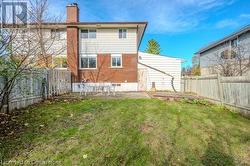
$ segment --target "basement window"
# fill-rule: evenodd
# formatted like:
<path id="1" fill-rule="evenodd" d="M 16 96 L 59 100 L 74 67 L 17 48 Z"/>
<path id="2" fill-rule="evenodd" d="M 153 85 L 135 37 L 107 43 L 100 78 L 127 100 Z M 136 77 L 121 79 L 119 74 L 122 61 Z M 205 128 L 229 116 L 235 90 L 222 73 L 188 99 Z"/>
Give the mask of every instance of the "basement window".
<path id="1" fill-rule="evenodd" d="M 96 29 L 82 29 L 81 32 L 81 38 L 88 39 L 88 38 L 93 39 L 97 38 L 96 37 Z"/>
<path id="2" fill-rule="evenodd" d="M 80 61 L 80 68 L 85 69 L 96 69 L 97 67 L 97 55 L 95 54 L 91 54 L 89 55 L 82 55 Z"/>

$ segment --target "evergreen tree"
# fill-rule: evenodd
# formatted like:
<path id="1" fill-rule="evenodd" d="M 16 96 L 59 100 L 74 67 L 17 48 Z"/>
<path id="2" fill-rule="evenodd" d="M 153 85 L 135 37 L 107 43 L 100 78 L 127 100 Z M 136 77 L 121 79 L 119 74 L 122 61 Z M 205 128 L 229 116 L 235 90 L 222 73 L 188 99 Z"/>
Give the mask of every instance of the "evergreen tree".
<path id="1" fill-rule="evenodd" d="M 159 55 L 161 51 L 160 45 L 159 44 L 156 40 L 152 39 L 148 41 L 147 47 L 145 51 L 146 52 L 151 54 L 155 54 Z"/>

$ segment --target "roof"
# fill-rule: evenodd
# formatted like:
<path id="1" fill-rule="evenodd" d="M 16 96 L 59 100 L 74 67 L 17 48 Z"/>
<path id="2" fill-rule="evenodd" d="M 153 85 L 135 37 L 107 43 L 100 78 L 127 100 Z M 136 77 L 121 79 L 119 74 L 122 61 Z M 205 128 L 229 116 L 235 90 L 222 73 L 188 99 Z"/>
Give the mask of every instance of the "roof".
<path id="1" fill-rule="evenodd" d="M 120 26 L 124 27 L 122 26 L 134 27 L 138 25 L 140 25 L 147 26 L 148 22 L 144 21 L 139 21 L 141 22 L 78 22 L 74 23 L 58 22 L 46 22 L 42 23 L 42 25 L 47 26 L 66 26 L 64 27 L 69 26 L 95 26 L 99 27 L 103 26 L 105 27 L 109 26 L 108 27 Z M 35 25 L 38 23 L 30 23 L 27 25 Z"/>
<path id="2" fill-rule="evenodd" d="M 248 25 L 235 32 L 217 41 L 213 42 L 210 44 L 202 48 L 197 52 L 194 54 L 200 54 L 217 46 L 225 42 L 233 39 L 240 35 L 249 31 L 250 31 L 250 25 Z"/>
<path id="3" fill-rule="evenodd" d="M 165 55 L 161 55 L 153 54 L 142 52 L 138 52 L 138 56 L 146 56 L 159 57 L 169 59 L 181 60 L 183 63 L 183 59 L 170 56 Z"/>
<path id="4" fill-rule="evenodd" d="M 89 28 L 136 28 L 138 29 L 139 37 L 138 43 L 139 41 L 138 48 L 139 48 L 143 37 L 147 26 L 148 22 L 144 21 L 137 21 L 133 22 L 78 22 L 74 23 L 58 22 L 46 22 L 42 23 L 43 28 L 65 28 L 70 27 Z M 26 26 L 21 24 L 20 25 L 16 25 L 8 24 L 3 26 L 8 28 L 13 26 L 19 28 L 23 28 Z M 27 26 L 31 28 L 37 24 L 38 23 L 29 23 Z"/>

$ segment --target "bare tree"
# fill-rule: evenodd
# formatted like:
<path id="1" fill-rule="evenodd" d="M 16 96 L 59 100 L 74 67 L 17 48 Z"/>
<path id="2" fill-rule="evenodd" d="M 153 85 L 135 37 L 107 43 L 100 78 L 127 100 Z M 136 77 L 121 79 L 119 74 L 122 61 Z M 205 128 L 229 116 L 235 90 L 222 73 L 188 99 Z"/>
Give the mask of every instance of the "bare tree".
<path id="1" fill-rule="evenodd" d="M 48 19 L 46 12 L 48 9 L 47 3 L 48 4 L 47 0 L 33 0 L 29 2 L 31 7 L 27 9 L 30 16 L 30 23 L 27 27 L 20 25 L 5 25 L 5 27 L 1 29 L 0 40 L 0 79 L 4 80 L 2 85 L 0 85 L 0 110 L 2 110 L 3 106 L 7 105 L 6 109 L 8 114 L 8 104 L 10 100 L 11 94 L 17 80 L 23 78 L 27 76 L 27 72 L 32 71 L 37 68 L 42 66 L 39 64 L 46 62 L 44 67 L 49 67 L 49 64 L 47 60 L 51 55 L 56 55 L 60 54 L 60 49 L 55 52 L 53 51 L 52 47 L 55 40 L 52 38 L 45 37 L 44 29 L 44 24 Z"/>
<path id="2" fill-rule="evenodd" d="M 238 45 L 232 46 L 228 45 L 224 45 L 222 48 L 223 51 L 221 52 L 216 52 L 213 57 L 208 57 L 208 61 L 212 62 L 213 66 L 208 69 L 213 70 L 213 72 L 221 74 L 223 76 L 242 76 L 244 73 L 245 72 L 250 69 L 250 53 L 248 50 L 247 45 L 239 44 Z"/>

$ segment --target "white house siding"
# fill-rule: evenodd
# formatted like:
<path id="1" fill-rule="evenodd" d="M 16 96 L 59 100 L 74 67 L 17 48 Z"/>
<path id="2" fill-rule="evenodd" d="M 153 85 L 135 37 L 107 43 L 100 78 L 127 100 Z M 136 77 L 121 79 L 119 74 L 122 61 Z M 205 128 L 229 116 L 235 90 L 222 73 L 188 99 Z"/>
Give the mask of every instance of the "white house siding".
<path id="1" fill-rule="evenodd" d="M 157 69 L 165 72 L 173 76 L 174 78 L 174 86 L 177 91 L 180 91 L 181 71 L 181 59 L 168 57 L 159 55 L 150 54 L 139 52 L 139 56 L 138 60 L 139 62 Z M 158 90 L 173 90 L 171 84 L 171 77 L 159 72 L 155 70 L 140 64 L 138 64 L 138 69 L 142 69 L 147 70 L 147 83 L 146 90 L 150 90 L 152 87 L 152 82 L 155 82 L 156 88 Z"/>
<path id="2" fill-rule="evenodd" d="M 43 39 L 46 49 L 47 53 L 54 55 L 52 54 L 54 54 L 57 56 L 66 56 L 67 54 L 67 40 L 66 29 L 64 29 L 63 28 L 62 33 L 65 37 L 65 39 L 61 39 L 55 40 L 56 39 L 51 39 L 51 29 L 43 29 Z M 15 46 L 13 47 L 22 46 L 20 50 L 17 50 L 17 52 L 19 51 L 23 51 L 24 53 L 24 50 L 29 51 L 26 49 L 30 48 L 31 49 L 37 47 L 39 44 L 38 38 L 39 39 L 37 30 L 33 29 L 28 29 L 25 35 L 21 30 L 17 35 L 17 36 L 12 44 Z M 29 39 L 33 42 L 30 44 L 34 46 L 29 46 L 28 44 L 28 40 Z M 36 50 L 37 52 L 40 50 Z"/>
<path id="3" fill-rule="evenodd" d="M 117 28 L 115 29 L 97 29 L 96 35 L 96 39 L 83 39 L 79 36 L 80 43 L 79 41 L 80 47 L 80 53 L 137 53 L 137 29 L 127 29 L 127 37 L 123 39 L 119 39 L 119 29 Z M 79 35 L 81 34 L 79 31 Z"/>
<path id="4" fill-rule="evenodd" d="M 51 29 L 46 29 L 44 30 L 46 35 L 45 35 L 48 40 L 49 41 L 45 43 L 50 47 L 51 52 L 49 53 L 54 54 L 57 56 L 66 56 L 67 54 L 67 34 L 66 29 L 60 29 L 61 33 L 61 35 L 64 35 L 65 37 L 65 39 L 51 39 Z M 50 44 L 53 43 L 52 45 Z"/>
<path id="5" fill-rule="evenodd" d="M 225 50 L 225 49 L 229 47 L 229 43 L 227 44 L 225 44 L 217 46 L 214 48 L 210 50 L 206 51 L 200 55 L 200 67 L 202 68 L 211 67 L 209 66 L 214 66 L 218 61 L 218 57 L 216 57 L 221 55 L 219 54 Z"/>
<path id="6" fill-rule="evenodd" d="M 228 49 L 230 45 L 230 41 L 227 41 L 226 44 L 221 44 L 201 53 L 200 55 L 200 59 L 201 75 L 214 74 L 210 72 L 209 67 L 211 67 L 217 64 L 218 64 L 218 57 L 215 56 L 220 56 L 221 52 L 222 52 L 226 49 Z M 238 36 L 238 43 L 240 47 L 244 48 L 245 56 L 247 59 L 250 55 L 250 32 L 249 32 L 242 34 Z"/>

